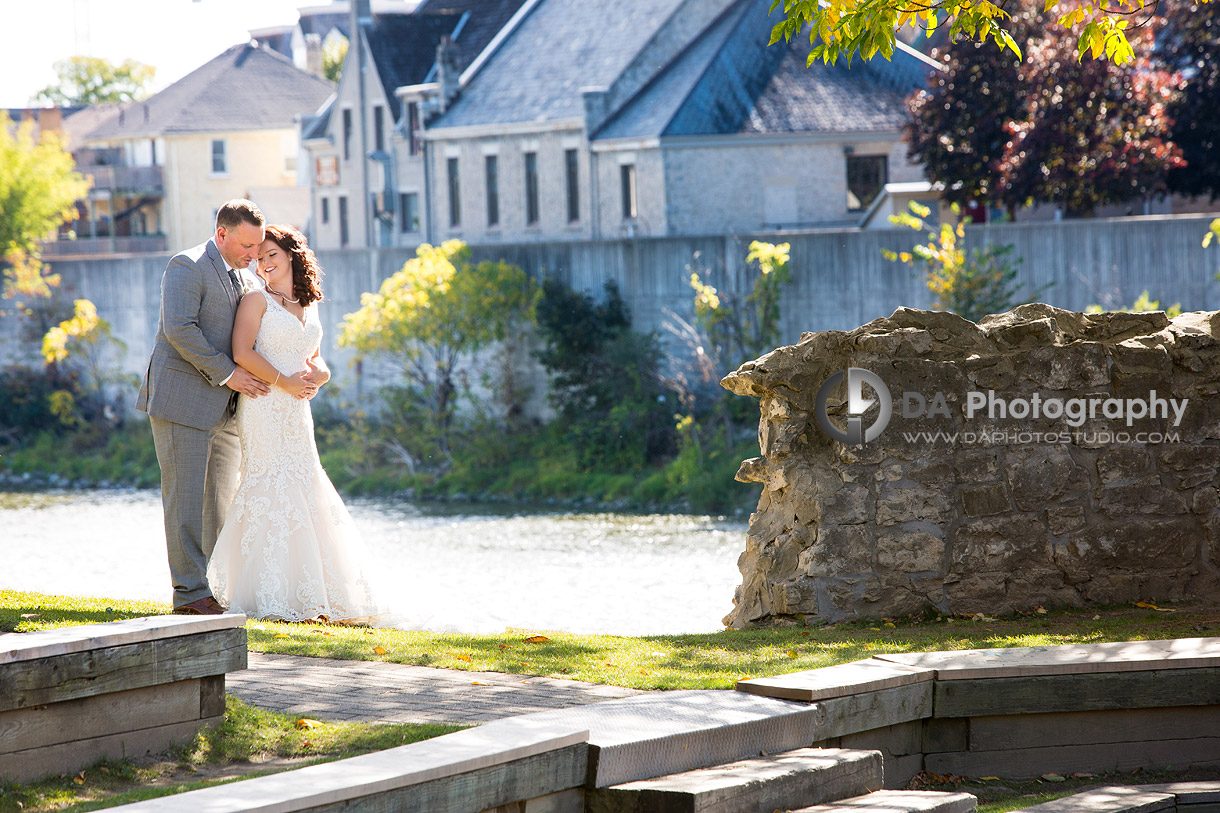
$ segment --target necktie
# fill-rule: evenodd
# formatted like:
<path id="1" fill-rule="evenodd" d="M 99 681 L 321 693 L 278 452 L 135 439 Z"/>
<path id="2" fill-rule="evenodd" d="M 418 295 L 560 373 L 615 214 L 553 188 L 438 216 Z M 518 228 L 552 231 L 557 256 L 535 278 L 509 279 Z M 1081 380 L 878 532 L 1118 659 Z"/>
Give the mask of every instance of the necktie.
<path id="1" fill-rule="evenodd" d="M 242 292 L 242 288 L 241 283 L 236 271 L 230 267 L 228 270 L 229 277 L 235 293 L 240 299 Z"/>

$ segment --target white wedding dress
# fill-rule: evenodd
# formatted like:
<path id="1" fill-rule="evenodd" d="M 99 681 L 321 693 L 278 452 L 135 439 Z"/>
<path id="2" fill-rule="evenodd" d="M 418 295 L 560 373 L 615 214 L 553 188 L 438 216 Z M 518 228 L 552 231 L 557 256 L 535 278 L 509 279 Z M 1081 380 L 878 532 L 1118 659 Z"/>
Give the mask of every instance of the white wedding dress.
<path id="1" fill-rule="evenodd" d="M 327 620 L 372 623 L 383 613 L 372 585 L 374 570 L 360 535 L 350 515 L 319 462 L 310 402 L 273 387 L 269 396 L 238 399 L 237 417 L 242 451 L 239 484 L 208 565 L 208 579 L 217 601 L 231 612 L 241 612 L 253 618 L 289 621 Z M 264 291 L 268 304 L 255 342 L 255 350 L 285 375 L 306 369 L 306 361 L 318 348 L 323 333 L 316 307 L 306 307 L 304 323 Z"/>

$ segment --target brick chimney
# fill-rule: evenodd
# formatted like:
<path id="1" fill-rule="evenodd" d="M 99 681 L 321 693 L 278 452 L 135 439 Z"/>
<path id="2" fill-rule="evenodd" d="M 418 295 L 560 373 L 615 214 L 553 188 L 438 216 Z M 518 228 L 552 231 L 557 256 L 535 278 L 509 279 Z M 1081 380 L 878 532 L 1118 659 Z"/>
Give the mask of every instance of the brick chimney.
<path id="1" fill-rule="evenodd" d="M 310 73 L 320 77 L 324 76 L 324 65 L 322 40 L 319 34 L 315 33 L 305 34 L 305 69 Z"/>
<path id="2" fill-rule="evenodd" d="M 461 72 L 458 61 L 459 57 L 457 48 L 447 36 L 441 39 L 436 51 L 437 79 L 439 87 L 439 110 L 443 115 L 460 91 L 460 78 Z"/>

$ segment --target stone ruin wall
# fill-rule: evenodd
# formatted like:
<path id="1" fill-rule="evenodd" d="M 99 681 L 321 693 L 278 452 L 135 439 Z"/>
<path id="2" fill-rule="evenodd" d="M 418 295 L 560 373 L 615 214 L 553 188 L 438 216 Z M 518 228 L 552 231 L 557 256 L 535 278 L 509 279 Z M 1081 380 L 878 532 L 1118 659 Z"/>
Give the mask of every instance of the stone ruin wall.
<path id="1" fill-rule="evenodd" d="M 735 628 L 787 620 L 811 623 L 905 615 L 933 609 L 942 613 L 1002 613 L 1047 606 L 1183 600 L 1220 601 L 1220 398 L 1220 313 L 1187 313 L 1170 321 L 1163 312 L 1082 314 L 1033 303 L 975 324 L 943 312 L 902 309 L 850 332 L 815 332 L 743 366 L 721 382 L 731 392 L 760 399 L 760 457 L 743 462 L 737 479 L 764 485 L 739 564 L 743 579 L 725 623 Z M 879 437 L 861 446 L 835 442 L 820 428 L 814 414 L 817 392 L 828 376 L 853 366 L 879 374 L 892 395 L 893 417 Z M 1169 419 L 1110 420 L 1098 414 L 1076 429 L 1059 419 L 989 418 L 985 411 L 966 419 L 967 393 L 990 391 L 1005 399 L 1136 398 L 1188 398 L 1179 426 Z M 946 409 L 931 417 L 904 417 L 901 401 L 907 392 L 944 393 Z M 1178 432 L 1177 442 L 1121 443 L 1109 435 Z M 830 392 L 828 412 L 840 427 L 847 394 L 842 383 Z M 903 432 L 973 432 L 972 442 L 909 437 Z M 1032 442 L 1033 433 L 1065 433 L 1070 436 Z M 863 413 L 868 427 L 879 409 Z"/>

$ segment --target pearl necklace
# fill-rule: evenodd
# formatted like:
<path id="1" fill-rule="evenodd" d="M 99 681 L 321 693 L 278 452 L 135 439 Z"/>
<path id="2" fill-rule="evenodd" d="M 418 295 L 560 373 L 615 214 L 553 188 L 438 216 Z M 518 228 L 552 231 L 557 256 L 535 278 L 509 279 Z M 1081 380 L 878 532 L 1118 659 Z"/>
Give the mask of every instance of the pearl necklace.
<path id="1" fill-rule="evenodd" d="M 284 302 L 288 303 L 299 304 L 300 300 L 298 299 L 291 299 L 279 292 L 271 288 L 268 284 L 267 290 L 276 295 L 280 297 Z"/>

